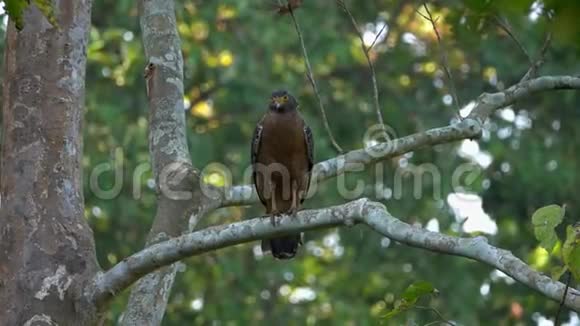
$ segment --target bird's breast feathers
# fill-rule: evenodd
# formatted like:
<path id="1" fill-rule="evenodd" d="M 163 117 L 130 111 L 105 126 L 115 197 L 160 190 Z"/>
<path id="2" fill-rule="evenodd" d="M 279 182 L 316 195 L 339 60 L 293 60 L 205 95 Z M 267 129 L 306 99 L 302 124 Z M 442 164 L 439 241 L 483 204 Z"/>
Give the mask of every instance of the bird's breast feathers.
<path id="1" fill-rule="evenodd" d="M 276 162 L 284 164 L 284 160 L 295 159 L 297 156 L 306 158 L 306 146 L 304 132 L 304 123 L 301 117 L 297 114 L 270 114 L 263 120 L 262 127 L 262 134 L 260 152 L 268 155 L 268 161 L 273 160 Z"/>

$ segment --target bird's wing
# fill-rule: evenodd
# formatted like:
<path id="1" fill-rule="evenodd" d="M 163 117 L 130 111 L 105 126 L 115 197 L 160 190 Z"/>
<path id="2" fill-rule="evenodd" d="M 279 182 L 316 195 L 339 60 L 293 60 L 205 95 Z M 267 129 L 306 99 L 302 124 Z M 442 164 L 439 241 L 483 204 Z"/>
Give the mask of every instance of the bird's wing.
<path id="1" fill-rule="evenodd" d="M 258 123 L 254 131 L 251 144 L 251 155 L 252 173 L 252 177 L 255 188 L 259 198 L 262 203 L 266 206 L 266 200 L 263 198 L 261 189 L 259 188 L 263 187 L 263 182 L 258 182 L 256 170 L 257 166 L 256 165 L 262 137 L 263 123 L 263 117 Z"/>
<path id="2" fill-rule="evenodd" d="M 313 139 L 312 132 L 309 126 L 305 124 L 303 130 L 305 138 L 308 160 L 308 167 L 309 171 L 311 171 L 313 166 L 314 158 L 313 152 L 314 148 L 314 143 Z"/>
<path id="3" fill-rule="evenodd" d="M 311 129 L 308 125 L 304 124 L 303 130 L 307 153 L 308 165 L 307 177 L 305 190 L 301 199 L 301 203 L 303 202 L 307 194 L 309 189 L 314 159 L 314 143 Z"/>

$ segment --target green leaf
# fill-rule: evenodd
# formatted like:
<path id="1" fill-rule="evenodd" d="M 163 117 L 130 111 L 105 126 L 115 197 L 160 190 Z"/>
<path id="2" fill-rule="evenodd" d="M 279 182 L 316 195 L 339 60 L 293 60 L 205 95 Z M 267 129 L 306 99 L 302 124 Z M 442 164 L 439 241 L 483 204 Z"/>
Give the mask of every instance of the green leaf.
<path id="1" fill-rule="evenodd" d="M 534 227 L 534 233 L 537 240 L 540 241 L 540 245 L 549 252 L 551 252 L 558 240 L 558 238 L 554 230 L 562 221 L 565 213 L 565 208 L 557 205 L 549 205 L 539 209 L 532 215 L 532 223 Z"/>
<path id="2" fill-rule="evenodd" d="M 417 281 L 409 286 L 404 292 L 402 296 L 404 300 L 410 303 L 414 303 L 423 296 L 434 293 L 436 290 L 431 283 L 424 281 Z"/>
<path id="3" fill-rule="evenodd" d="M 10 18 L 14 23 L 17 29 L 20 30 L 24 27 L 24 19 L 23 15 L 25 9 L 29 6 L 30 2 L 29 0 L 5 0 L 5 9 L 8 14 Z M 51 0 L 34 0 L 33 2 L 37 7 L 44 15 L 51 24 L 56 27 L 58 26 L 54 9 L 53 5 Z"/>
<path id="4" fill-rule="evenodd" d="M 58 25 L 54 11 L 54 8 L 51 0 L 34 0 L 34 2 L 39 9 L 44 15 L 51 24 L 52 26 L 57 27 L 58 27 Z"/>
<path id="5" fill-rule="evenodd" d="M 10 18 L 14 23 L 17 29 L 20 30 L 23 28 L 24 22 L 23 15 L 24 9 L 26 9 L 28 5 L 28 1 L 24 0 L 5 0 L 5 9 L 8 14 Z"/>
<path id="6" fill-rule="evenodd" d="M 551 276 L 553 280 L 558 281 L 562 276 L 568 269 L 566 265 L 562 266 L 557 266 L 552 268 L 551 271 Z"/>
<path id="7" fill-rule="evenodd" d="M 580 280 L 580 228 L 579 224 L 574 226 L 568 226 L 566 234 L 567 234 L 565 242 L 562 249 L 562 254 L 565 265 L 569 269 L 573 276 L 576 280 Z"/>
<path id="8" fill-rule="evenodd" d="M 402 295 L 402 299 L 395 301 L 394 308 L 381 317 L 387 320 L 413 307 L 420 298 L 426 295 L 437 293 L 437 291 L 430 282 L 422 281 L 418 281 L 408 286 Z"/>

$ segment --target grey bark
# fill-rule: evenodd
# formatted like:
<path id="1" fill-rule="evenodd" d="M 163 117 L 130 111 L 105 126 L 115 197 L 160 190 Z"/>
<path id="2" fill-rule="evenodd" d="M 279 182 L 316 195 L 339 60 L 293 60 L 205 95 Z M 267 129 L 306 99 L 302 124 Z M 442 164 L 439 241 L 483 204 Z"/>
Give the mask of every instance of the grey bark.
<path id="1" fill-rule="evenodd" d="M 0 325 L 89 325 L 97 323 L 99 309 L 104 309 L 111 298 L 148 273 L 134 288 L 123 323 L 127 325 L 157 325 L 161 323 L 176 270 L 175 262 L 186 257 L 252 240 L 315 228 L 363 223 L 389 238 L 411 246 L 474 259 L 503 271 L 520 282 L 555 300 L 561 299 L 564 285 L 534 271 L 509 252 L 489 245 L 484 238 L 456 238 L 412 227 L 391 216 L 384 206 L 363 199 L 339 206 L 300 213 L 300 219 L 283 218 L 279 227 L 273 227 L 263 218 L 210 228 L 180 236 L 189 222 L 190 231 L 204 215 L 220 207 L 255 203 L 252 188 L 248 186 L 234 187 L 217 198 L 206 198 L 200 191 L 198 173 L 192 165 L 185 139 L 182 60 L 172 1 L 141 0 L 141 21 L 146 54 L 150 64 L 146 74 L 150 111 L 150 153 L 157 186 L 158 208 L 148 241 L 149 247 L 127 258 L 105 273 L 100 273 L 96 260 L 92 233 L 84 218 L 81 174 L 82 138 L 82 122 L 87 38 L 90 25 L 90 0 L 54 0 L 60 28 L 52 27 L 33 5 L 25 12 L 26 27 L 18 33 L 11 23 L 7 33 L 3 103 L 3 141 L 0 161 Z M 473 111 L 468 118 L 456 124 L 397 139 L 365 150 L 356 150 L 316 165 L 314 180 L 320 181 L 348 172 L 351 164 L 366 165 L 425 146 L 477 137 L 485 121 L 493 111 L 537 92 L 560 89 L 580 89 L 580 79 L 572 76 L 546 76 L 521 82 L 502 92 L 480 96 Z M 580 311 L 580 291 L 571 288 L 565 302 L 572 310 Z"/>
<path id="2" fill-rule="evenodd" d="M 0 325 L 72 325 L 93 324 L 96 319 L 96 309 L 83 296 L 83 288 L 98 270 L 92 232 L 84 217 L 81 171 L 82 143 L 82 121 L 84 105 L 86 48 L 90 23 L 90 0 L 54 0 L 59 27 L 52 27 L 33 4 L 24 12 L 25 27 L 19 32 L 9 23 L 6 42 L 3 100 L 3 129 L 0 176 Z"/>
<path id="3" fill-rule="evenodd" d="M 295 233 L 315 229 L 342 226 L 350 227 L 357 224 L 364 224 L 386 237 L 404 244 L 442 253 L 470 258 L 502 271 L 521 283 L 557 301 L 561 300 L 565 286 L 562 282 L 553 281 L 550 277 L 533 270 L 510 252 L 490 245 L 485 237 L 465 238 L 450 236 L 410 225 L 403 222 L 390 214 L 384 205 L 364 199 L 360 199 L 345 204 L 327 208 L 299 212 L 297 218 L 286 216 L 281 219 L 279 225 L 273 227 L 268 218 L 255 218 L 250 220 L 212 227 L 184 235 L 152 246 L 125 259 L 99 278 L 97 296 L 111 290 L 115 292 L 128 286 L 132 281 L 161 266 L 167 265 L 188 257 L 230 246 L 269 237 Z M 580 311 L 580 291 L 570 288 L 564 305 L 576 311 Z"/>
<path id="4" fill-rule="evenodd" d="M 145 73 L 149 103 L 149 151 L 156 183 L 157 199 L 157 209 L 153 224 L 148 237 L 147 246 L 182 234 L 187 228 L 189 217 L 193 212 L 201 207 L 199 193 L 194 192 L 198 174 L 192 165 L 185 135 L 185 115 L 183 101 L 183 63 L 180 40 L 177 32 L 173 0 L 141 0 L 139 4 L 141 31 L 146 57 L 149 63 Z M 132 290 L 127 308 L 121 320 L 121 325 L 159 325 L 163 317 L 177 268 L 175 264 L 155 271 L 139 280 Z"/>

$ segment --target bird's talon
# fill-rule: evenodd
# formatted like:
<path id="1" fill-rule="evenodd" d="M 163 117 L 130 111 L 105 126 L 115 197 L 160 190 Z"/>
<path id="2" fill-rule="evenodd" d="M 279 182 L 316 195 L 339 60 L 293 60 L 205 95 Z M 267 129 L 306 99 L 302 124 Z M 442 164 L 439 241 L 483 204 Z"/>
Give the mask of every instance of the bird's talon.
<path id="1" fill-rule="evenodd" d="M 276 227 L 279 223 L 277 220 L 281 215 L 282 214 L 272 214 L 270 217 L 271 222 L 272 226 Z"/>

